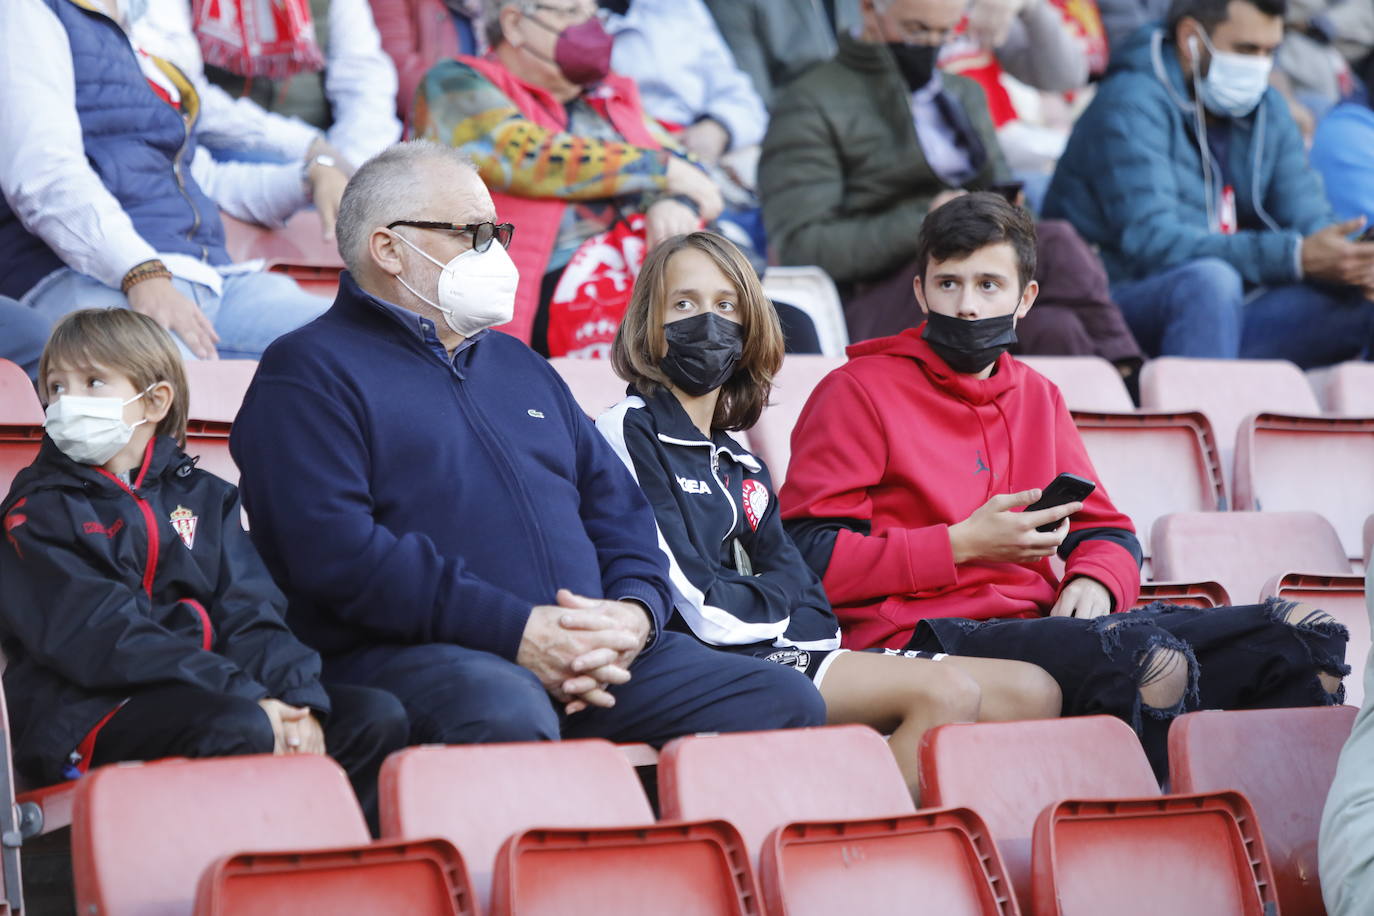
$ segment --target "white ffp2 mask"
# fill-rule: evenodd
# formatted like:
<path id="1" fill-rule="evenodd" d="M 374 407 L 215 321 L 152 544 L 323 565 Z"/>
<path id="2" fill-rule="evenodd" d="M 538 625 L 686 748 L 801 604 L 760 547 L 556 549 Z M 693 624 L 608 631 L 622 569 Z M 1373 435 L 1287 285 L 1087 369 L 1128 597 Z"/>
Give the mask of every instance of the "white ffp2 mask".
<path id="1" fill-rule="evenodd" d="M 1198 93 L 1205 107 L 1215 115 L 1236 118 L 1246 117 L 1256 108 L 1268 86 L 1274 59 L 1269 56 L 1249 55 L 1218 51 L 1203 33 L 1202 38 L 1211 55 L 1208 71 L 1198 87 Z"/>
<path id="2" fill-rule="evenodd" d="M 132 425 L 125 423 L 123 417 L 123 407 L 143 397 L 152 386 L 124 401 L 108 397 L 90 397 L 62 395 L 46 409 L 44 427 L 47 434 L 66 456 L 77 463 L 98 466 L 106 463 L 128 444 L 136 427 L 149 421 L 143 419 Z"/>
<path id="3" fill-rule="evenodd" d="M 441 269 L 437 285 L 437 301 L 432 301 L 411 287 L 403 277 L 397 277 L 407 290 L 443 314 L 447 325 L 455 332 L 467 338 L 486 328 L 506 323 L 512 319 L 519 274 L 505 247 L 494 239 L 482 253 L 472 249 L 460 253 L 445 265 L 398 233 L 397 237 Z"/>

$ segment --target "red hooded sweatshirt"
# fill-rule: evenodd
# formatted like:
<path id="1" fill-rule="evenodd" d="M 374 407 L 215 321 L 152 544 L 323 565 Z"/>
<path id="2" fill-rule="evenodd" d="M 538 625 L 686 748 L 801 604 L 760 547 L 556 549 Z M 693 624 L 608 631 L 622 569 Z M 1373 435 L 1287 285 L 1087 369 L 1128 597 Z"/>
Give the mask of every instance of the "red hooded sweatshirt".
<path id="1" fill-rule="evenodd" d="M 828 375 L 814 390 L 793 431 L 791 463 L 779 497 L 784 519 L 811 564 L 823 573 L 823 584 L 841 622 L 847 647 L 902 647 L 920 619 L 937 617 L 992 618 L 1045 616 L 1063 587 L 1048 561 L 954 563 L 948 530 L 995 496 L 1046 486 L 1063 471 L 1098 480 L 1059 390 L 1042 376 L 1005 353 L 998 359 L 994 373 L 985 381 L 955 372 L 920 338 L 924 325 L 892 337 L 863 342 L 848 348 L 849 362 Z M 1139 546 L 1131 523 L 1100 485 L 1071 520 L 1065 580 L 1084 575 L 1102 583 L 1112 595 L 1114 610 L 1129 609 L 1139 592 Z"/>

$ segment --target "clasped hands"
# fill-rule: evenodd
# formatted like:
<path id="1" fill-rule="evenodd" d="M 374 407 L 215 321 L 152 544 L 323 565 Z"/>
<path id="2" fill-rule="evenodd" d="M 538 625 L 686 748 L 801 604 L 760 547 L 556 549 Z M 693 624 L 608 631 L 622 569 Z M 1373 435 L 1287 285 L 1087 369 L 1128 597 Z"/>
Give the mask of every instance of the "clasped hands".
<path id="1" fill-rule="evenodd" d="M 647 610 L 634 602 L 587 598 L 561 588 L 556 595 L 557 605 L 540 605 L 533 608 L 523 634 L 515 662 L 534 673 L 551 696 L 563 704 L 565 713 L 571 715 L 592 706 L 611 707 L 616 702 L 608 687 L 625 683 L 630 679 L 630 665 L 646 643 L 651 630 Z"/>

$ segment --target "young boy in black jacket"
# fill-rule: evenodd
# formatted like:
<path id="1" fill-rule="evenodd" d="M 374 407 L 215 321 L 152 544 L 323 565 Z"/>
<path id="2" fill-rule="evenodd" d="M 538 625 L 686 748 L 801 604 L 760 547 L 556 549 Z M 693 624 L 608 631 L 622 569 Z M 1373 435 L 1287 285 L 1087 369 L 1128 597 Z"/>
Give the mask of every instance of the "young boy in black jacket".
<path id="1" fill-rule="evenodd" d="M 375 829 L 377 769 L 388 753 L 404 745 L 408 731 L 404 710 L 391 694 L 369 688 L 320 686 L 320 658 L 292 635 L 281 618 L 285 602 L 244 531 L 237 488 L 202 470 L 183 452 L 189 396 L 181 359 L 170 337 L 154 320 L 131 310 L 84 310 L 67 315 L 55 328 L 39 365 L 39 386 L 47 408 L 43 446 L 35 462 L 19 474 L 0 509 L 5 542 L 0 548 L 0 637 L 8 664 L 4 674 L 18 768 L 42 784 L 78 777 L 91 766 L 126 760 L 268 753 L 330 753 L 346 770 Z"/>

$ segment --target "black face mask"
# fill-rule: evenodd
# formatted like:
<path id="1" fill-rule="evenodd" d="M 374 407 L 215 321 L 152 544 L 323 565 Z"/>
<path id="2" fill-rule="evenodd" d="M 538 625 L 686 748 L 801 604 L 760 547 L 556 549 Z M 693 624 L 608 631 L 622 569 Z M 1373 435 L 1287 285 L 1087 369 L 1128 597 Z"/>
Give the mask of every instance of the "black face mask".
<path id="1" fill-rule="evenodd" d="M 912 45 L 900 42 L 890 42 L 887 46 L 891 51 L 900 70 L 910 90 L 914 92 L 929 84 L 933 76 L 936 59 L 940 48 L 935 46 L 921 45 Z"/>
<path id="2" fill-rule="evenodd" d="M 632 0 L 599 0 L 598 5 L 602 8 L 619 15 L 626 15 L 631 4 Z"/>
<path id="3" fill-rule="evenodd" d="M 666 324 L 664 329 L 667 343 L 667 353 L 659 366 L 678 389 L 693 397 L 702 396 L 724 384 L 733 374 L 743 348 L 743 332 L 740 325 L 714 313 L 708 313 Z"/>
<path id="4" fill-rule="evenodd" d="M 936 353 L 955 371 L 966 374 L 977 374 L 989 366 L 1017 340 L 1015 329 L 1015 314 L 976 320 L 966 320 L 944 315 L 932 311 L 927 314 L 927 323 L 922 336 Z"/>

